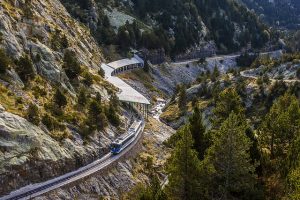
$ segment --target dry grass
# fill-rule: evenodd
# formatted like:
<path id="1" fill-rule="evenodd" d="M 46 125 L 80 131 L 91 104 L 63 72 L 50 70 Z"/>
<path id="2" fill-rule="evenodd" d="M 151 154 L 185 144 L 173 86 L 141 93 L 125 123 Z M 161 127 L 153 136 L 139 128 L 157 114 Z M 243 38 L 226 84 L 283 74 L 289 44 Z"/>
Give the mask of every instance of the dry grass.
<path id="1" fill-rule="evenodd" d="M 11 1 L 7 0 L 3 0 L 5 1 L 0 1 L 0 6 L 4 8 L 5 11 L 7 11 L 7 13 L 15 19 L 17 19 L 17 13 L 23 12 L 18 8 L 14 7 L 11 3 Z"/>
<path id="2" fill-rule="evenodd" d="M 24 116 L 25 112 L 24 108 L 20 99 L 18 98 L 11 92 L 2 85 L 0 83 L 0 103 L 6 110 L 7 111 L 20 116 Z"/>
<path id="3" fill-rule="evenodd" d="M 177 104 L 175 103 L 171 105 L 162 113 L 163 114 L 159 117 L 161 117 L 161 119 L 167 122 L 172 122 L 179 119 L 181 114 L 180 110 L 179 109 Z"/>
<path id="4" fill-rule="evenodd" d="M 142 83 L 146 89 L 147 89 L 152 92 L 155 92 L 161 95 L 163 95 L 155 86 L 154 88 L 153 82 L 154 80 L 149 73 L 146 72 L 142 69 L 137 69 L 128 73 L 122 74 L 119 77 L 123 79 L 133 80 L 134 81 L 138 81 Z"/>

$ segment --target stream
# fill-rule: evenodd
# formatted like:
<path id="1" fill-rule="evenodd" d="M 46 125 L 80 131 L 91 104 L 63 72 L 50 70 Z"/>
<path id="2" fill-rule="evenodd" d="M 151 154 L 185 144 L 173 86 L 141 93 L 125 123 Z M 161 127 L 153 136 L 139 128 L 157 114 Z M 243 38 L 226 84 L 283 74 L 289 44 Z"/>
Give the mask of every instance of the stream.
<path id="1" fill-rule="evenodd" d="M 163 110 L 163 109 L 166 105 L 166 100 L 162 99 L 157 99 L 157 102 L 150 112 L 154 119 L 158 120 L 160 123 L 160 115 L 162 114 Z"/>

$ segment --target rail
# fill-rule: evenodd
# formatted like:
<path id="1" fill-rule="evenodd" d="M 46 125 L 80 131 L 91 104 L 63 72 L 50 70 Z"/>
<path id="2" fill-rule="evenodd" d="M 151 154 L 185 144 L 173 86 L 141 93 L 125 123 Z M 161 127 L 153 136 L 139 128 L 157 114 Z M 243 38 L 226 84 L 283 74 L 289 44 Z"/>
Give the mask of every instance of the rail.
<path id="1" fill-rule="evenodd" d="M 107 154 L 100 159 L 97 160 L 92 163 L 77 170 L 58 177 L 45 182 L 34 185 L 31 187 L 27 186 L 16 191 L 11 193 L 11 194 L 0 198 L 0 200 L 16 200 L 23 199 L 25 200 L 33 198 L 49 192 L 61 187 L 62 187 L 79 180 L 87 177 L 107 167 L 117 161 L 127 153 L 135 146 L 136 146 L 139 141 L 142 137 L 143 132 L 145 127 L 145 120 L 141 112 L 135 107 L 131 106 L 143 123 L 142 128 L 138 134 L 130 141 L 130 145 L 123 150 L 120 154 L 116 155 L 112 155 L 112 153 Z"/>

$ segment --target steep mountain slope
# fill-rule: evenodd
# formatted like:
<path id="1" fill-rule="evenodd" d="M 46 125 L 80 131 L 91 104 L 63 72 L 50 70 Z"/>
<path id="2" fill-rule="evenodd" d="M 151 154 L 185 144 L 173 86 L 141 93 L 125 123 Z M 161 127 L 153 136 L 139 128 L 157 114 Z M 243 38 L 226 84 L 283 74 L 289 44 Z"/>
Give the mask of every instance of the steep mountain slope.
<path id="1" fill-rule="evenodd" d="M 249 9 L 253 9 L 256 13 L 260 15 L 260 17 L 271 25 L 273 26 L 291 29 L 299 29 L 300 23 L 300 2 L 297 0 L 244 0 L 240 0 L 245 3 L 245 5 L 249 7 Z"/>
<path id="2" fill-rule="evenodd" d="M 8 54 L 18 59 L 22 54 L 30 52 L 33 56 L 40 54 L 41 58 L 41 62 L 37 64 L 41 74 L 50 79 L 58 81 L 59 74 L 61 70 L 60 68 L 62 61 L 64 48 L 62 46 L 62 37 L 66 37 L 67 43 L 66 47 L 75 52 L 78 57 L 81 64 L 95 69 L 103 59 L 99 48 L 91 36 L 89 36 L 89 31 L 70 17 L 63 6 L 57 1 L 12 1 L 6 0 L 8 1 L 1 1 L 1 33 L 2 37 L 1 47 L 5 48 Z"/>
<path id="3" fill-rule="evenodd" d="M 89 30 L 71 17 L 59 1 L 55 0 L 1 0 L 0 5 L 0 151 L 0 196 L 22 186 L 44 180 L 68 172 L 92 161 L 102 153 L 106 152 L 109 144 L 116 137 L 115 128 L 110 125 L 107 111 L 110 103 L 109 99 L 114 93 L 114 89 L 98 75 L 99 66 L 103 60 L 102 52 L 89 32 Z M 95 107 L 89 108 L 90 105 Z"/>
<path id="4" fill-rule="evenodd" d="M 244 47 L 250 42 L 256 48 L 263 46 L 268 39 L 268 33 L 265 26 L 259 22 L 255 15 L 251 13 L 244 7 L 232 0 L 200 0 L 196 1 L 174 0 L 168 0 L 162 1 L 156 0 L 108 1 L 89 0 L 86 4 L 79 0 L 60 0 L 73 16 L 89 26 L 93 30 L 95 38 L 101 43 L 119 45 L 123 50 L 131 47 L 136 48 L 159 49 L 163 48 L 167 55 L 174 56 L 200 46 L 203 42 L 207 42 L 213 40 L 216 44 L 218 50 L 225 52 L 232 52 Z M 119 22 L 118 26 L 110 26 L 116 22 L 115 16 L 119 16 Z M 109 17 L 110 13 L 114 13 L 113 17 Z"/>

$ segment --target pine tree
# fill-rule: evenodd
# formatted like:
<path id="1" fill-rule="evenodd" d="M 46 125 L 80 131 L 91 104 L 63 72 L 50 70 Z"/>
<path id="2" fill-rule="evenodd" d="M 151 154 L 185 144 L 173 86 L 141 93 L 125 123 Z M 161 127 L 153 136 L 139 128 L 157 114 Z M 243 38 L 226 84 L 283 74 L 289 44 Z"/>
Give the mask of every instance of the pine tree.
<path id="1" fill-rule="evenodd" d="M 220 75 L 219 68 L 218 70 L 217 64 L 214 68 L 214 69 L 211 75 L 211 81 L 213 82 L 217 81 L 216 80 Z"/>
<path id="2" fill-rule="evenodd" d="M 300 129 L 297 134 L 297 135 L 292 143 L 289 147 L 288 151 L 287 156 L 284 162 L 284 174 L 288 174 L 288 172 L 292 169 L 294 169 L 300 166 Z"/>
<path id="3" fill-rule="evenodd" d="M 131 40 L 130 35 L 128 31 L 125 26 L 121 26 L 118 31 L 118 36 L 117 34 L 118 40 L 118 42 L 122 50 L 128 50 L 130 48 Z"/>
<path id="4" fill-rule="evenodd" d="M 66 106 L 67 104 L 67 100 L 66 96 L 62 93 L 60 89 L 57 89 L 55 94 L 54 97 L 54 101 L 59 108 L 62 108 Z"/>
<path id="5" fill-rule="evenodd" d="M 66 35 L 63 35 L 60 40 L 61 46 L 64 50 L 65 49 L 69 47 L 69 43 L 67 38 Z"/>
<path id="6" fill-rule="evenodd" d="M 299 80 L 300 78 L 300 68 L 298 68 L 296 72 L 296 76 Z"/>
<path id="7" fill-rule="evenodd" d="M 64 55 L 64 59 L 63 68 L 65 70 L 66 74 L 67 75 L 69 79 L 74 79 L 78 77 L 81 74 L 82 70 L 80 64 L 77 59 L 75 53 L 74 53 L 70 51 L 66 51 Z"/>
<path id="8" fill-rule="evenodd" d="M 195 107 L 194 110 L 193 115 L 190 117 L 189 122 L 190 126 L 189 126 L 191 134 L 193 138 L 194 142 L 193 148 L 198 152 L 198 158 L 203 161 L 205 153 L 209 145 L 209 141 L 208 136 L 204 133 L 206 133 L 206 129 L 204 125 L 203 124 L 202 115 L 198 107 Z"/>
<path id="9" fill-rule="evenodd" d="M 104 110 L 101 105 L 100 102 L 96 101 L 97 100 L 92 100 L 89 106 L 88 113 L 88 118 L 86 124 L 89 126 L 90 130 L 94 130 L 98 129 L 99 130 L 103 130 L 107 125 L 107 119 L 104 113 Z"/>
<path id="10" fill-rule="evenodd" d="M 167 166 L 167 171 L 169 175 L 169 182 L 166 189 L 167 193 L 171 198 L 171 199 L 186 200 L 199 199 L 200 196 L 199 191 L 198 171 L 199 167 L 199 161 L 197 157 L 197 152 L 193 149 L 193 141 L 188 125 L 183 128 L 177 133 L 182 135 L 182 137 L 177 143 L 171 157 L 168 161 Z"/>
<path id="11" fill-rule="evenodd" d="M 116 109 L 118 109 L 114 107 L 113 103 L 110 103 L 108 111 L 106 115 L 109 121 L 113 126 L 117 127 L 119 126 L 121 122 L 117 112 Z"/>
<path id="12" fill-rule="evenodd" d="M 98 101 L 101 105 L 102 100 L 102 97 L 100 93 L 98 91 L 96 94 L 96 99 L 95 97 L 96 101 Z"/>
<path id="13" fill-rule="evenodd" d="M 169 199 L 165 192 L 162 190 L 159 179 L 158 179 L 157 175 L 153 174 L 151 174 L 149 183 L 150 182 L 149 186 L 145 186 L 140 184 L 138 185 L 132 190 L 127 194 L 125 199 L 136 200 L 167 200 Z"/>
<path id="14" fill-rule="evenodd" d="M 262 143 L 264 147 L 270 150 L 271 159 L 278 158 L 278 157 L 282 158 L 286 158 L 286 151 L 298 135 L 300 128 L 300 106 L 298 101 L 296 97 L 288 94 L 281 97 L 274 103 L 266 117 L 262 125 L 261 130 L 260 138 Z"/>
<path id="15" fill-rule="evenodd" d="M 27 55 L 23 55 L 17 62 L 17 66 L 16 70 L 22 81 L 27 82 L 31 80 L 35 77 L 34 67 L 31 58 Z"/>
<path id="16" fill-rule="evenodd" d="M 244 109 L 242 103 L 242 101 L 240 97 L 234 88 L 229 88 L 227 89 L 226 89 L 220 93 L 217 100 L 215 109 L 213 110 L 214 116 L 213 120 L 215 128 L 218 128 L 222 122 L 226 120 L 232 111 L 233 112 L 236 114 L 244 113 Z"/>
<path id="17" fill-rule="evenodd" d="M 212 177 L 212 193 L 214 193 L 213 198 L 228 199 L 254 199 L 255 183 L 255 166 L 252 165 L 249 153 L 250 146 L 251 144 L 245 133 L 247 126 L 246 121 L 241 118 L 232 112 L 229 116 L 227 120 L 223 122 L 219 130 L 217 131 L 213 141 L 213 146 L 209 149 L 206 162 L 214 167 L 214 173 L 206 175 Z"/>
<path id="18" fill-rule="evenodd" d="M 88 100 L 87 97 L 86 93 L 84 88 L 81 88 L 78 95 L 78 104 L 83 107 L 85 106 Z"/>
<path id="19" fill-rule="evenodd" d="M 289 174 L 287 178 L 287 193 L 285 198 L 283 199 L 295 200 L 299 200 L 300 198 L 300 167 L 295 168 L 297 169 L 292 170 Z"/>
<path id="20" fill-rule="evenodd" d="M 36 125 L 39 125 L 40 121 L 39 111 L 38 107 L 34 104 L 31 103 L 29 106 L 27 113 L 27 117 L 28 121 Z"/>
<path id="21" fill-rule="evenodd" d="M 179 92 L 178 102 L 178 106 L 181 112 L 184 113 L 185 113 L 185 112 L 187 109 L 187 99 L 186 88 L 185 86 L 181 86 Z"/>
<path id="22" fill-rule="evenodd" d="M 116 94 L 112 94 L 110 98 L 110 102 L 111 106 L 116 110 L 114 111 L 119 111 L 119 109 L 120 103 L 118 98 Z"/>
<path id="23" fill-rule="evenodd" d="M 5 73 L 9 66 L 10 62 L 10 60 L 3 49 L 0 49 L 0 74 L 1 74 Z"/>

